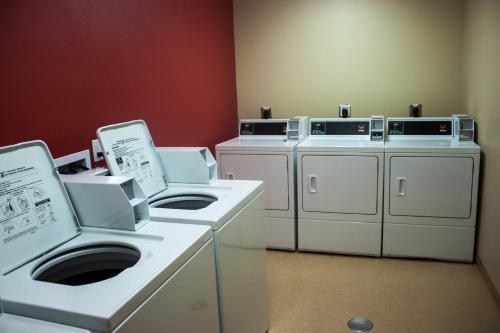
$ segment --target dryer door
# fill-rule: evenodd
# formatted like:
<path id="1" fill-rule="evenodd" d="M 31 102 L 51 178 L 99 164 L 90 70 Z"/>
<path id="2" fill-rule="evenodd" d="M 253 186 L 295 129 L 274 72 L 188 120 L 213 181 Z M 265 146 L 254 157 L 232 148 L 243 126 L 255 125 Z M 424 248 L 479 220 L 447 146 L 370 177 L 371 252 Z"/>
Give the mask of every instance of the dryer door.
<path id="1" fill-rule="evenodd" d="M 428 217 L 467 218 L 471 217 L 471 197 L 472 193 L 474 160 L 470 157 L 391 156 L 390 163 L 389 211 L 391 215 Z"/>
<path id="2" fill-rule="evenodd" d="M 219 161 L 220 167 L 220 178 L 225 179 L 254 180 L 259 180 L 264 181 L 265 209 L 280 210 L 287 211 L 289 208 L 289 163 L 287 155 L 281 154 L 232 154 L 222 153 Z"/>
<path id="3" fill-rule="evenodd" d="M 339 155 L 335 156 L 305 155 L 302 158 L 302 184 L 303 210 L 310 212 L 320 212 L 329 213 L 377 215 L 378 176 L 378 156 L 361 156 Z"/>

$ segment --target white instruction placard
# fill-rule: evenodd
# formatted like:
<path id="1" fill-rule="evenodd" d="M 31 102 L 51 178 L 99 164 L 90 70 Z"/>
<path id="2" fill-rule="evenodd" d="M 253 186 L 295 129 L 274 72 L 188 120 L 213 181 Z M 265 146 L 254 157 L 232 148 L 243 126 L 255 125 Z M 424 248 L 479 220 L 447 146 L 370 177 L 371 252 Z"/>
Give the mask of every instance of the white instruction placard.
<path id="1" fill-rule="evenodd" d="M 131 138 L 121 139 L 113 143 L 112 148 L 115 160 L 122 175 L 135 178 L 138 183 L 141 184 L 151 178 L 153 178 L 152 167 L 149 159 L 145 150 L 144 143 L 140 138 L 132 137 Z"/>
<path id="2" fill-rule="evenodd" d="M 44 182 L 36 168 L 32 166 L 24 166 L 8 170 L 0 171 L 0 239 L 3 243 L 7 243 L 18 238 L 35 233 L 40 229 L 56 222 L 57 218 L 53 208 L 53 203 L 50 197 L 47 193 Z"/>

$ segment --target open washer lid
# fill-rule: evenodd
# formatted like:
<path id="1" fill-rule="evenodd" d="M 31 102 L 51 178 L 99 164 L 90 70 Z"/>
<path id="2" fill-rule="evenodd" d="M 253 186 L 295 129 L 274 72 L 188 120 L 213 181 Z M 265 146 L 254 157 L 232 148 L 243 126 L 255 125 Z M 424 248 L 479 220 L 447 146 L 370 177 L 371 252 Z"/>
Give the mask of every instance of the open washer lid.
<path id="1" fill-rule="evenodd" d="M 146 123 L 142 120 L 134 121 L 101 127 L 97 131 L 97 135 L 101 145 L 109 170 L 113 176 L 126 176 L 135 178 L 147 196 L 150 197 L 168 188 L 167 178 Z"/>
<path id="2" fill-rule="evenodd" d="M 48 148 L 43 141 L 32 141 L 15 145 L 0 148 L 0 274 L 5 274 L 40 256 L 76 236 L 81 232 L 77 218 Z"/>

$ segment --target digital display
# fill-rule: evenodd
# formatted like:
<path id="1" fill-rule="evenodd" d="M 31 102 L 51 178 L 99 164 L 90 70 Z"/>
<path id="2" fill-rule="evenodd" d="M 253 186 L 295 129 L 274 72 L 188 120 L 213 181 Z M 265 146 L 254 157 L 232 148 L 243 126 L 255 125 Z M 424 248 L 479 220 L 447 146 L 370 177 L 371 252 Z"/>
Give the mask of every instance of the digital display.
<path id="1" fill-rule="evenodd" d="M 312 122 L 311 125 L 311 135 L 325 135 L 326 131 L 325 133 L 326 123 L 324 122 Z"/>
<path id="2" fill-rule="evenodd" d="M 388 124 L 388 134 L 391 135 L 404 135 L 404 122 L 394 121 L 389 121 Z"/>
<path id="3" fill-rule="evenodd" d="M 369 121 L 331 121 L 327 122 L 311 122 L 311 135 L 369 135 Z"/>
<path id="4" fill-rule="evenodd" d="M 452 131 L 452 120 L 445 120 L 441 121 L 437 120 L 432 120 L 428 121 L 388 121 L 388 134 L 391 135 L 451 135 Z"/>
<path id="5" fill-rule="evenodd" d="M 287 121 L 281 122 L 249 122 L 241 123 L 240 128 L 240 135 L 286 135 L 287 131 Z"/>

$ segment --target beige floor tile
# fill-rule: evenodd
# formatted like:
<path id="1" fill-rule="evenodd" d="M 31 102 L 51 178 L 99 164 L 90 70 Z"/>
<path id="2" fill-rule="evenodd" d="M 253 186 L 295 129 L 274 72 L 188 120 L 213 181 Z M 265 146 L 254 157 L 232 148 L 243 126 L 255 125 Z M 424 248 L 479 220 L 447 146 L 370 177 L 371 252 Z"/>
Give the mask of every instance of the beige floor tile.
<path id="1" fill-rule="evenodd" d="M 432 261 L 361 257 L 308 253 L 276 251 L 268 251 L 268 275 L 270 306 L 270 333 L 296 333 L 351 332 L 346 326 L 347 320 L 354 316 L 364 316 L 374 321 L 375 327 L 371 332 L 377 333 L 433 333 L 464 332 L 471 333 L 482 332 L 495 333 L 500 332 L 500 312 L 478 270 L 476 265 Z"/>

